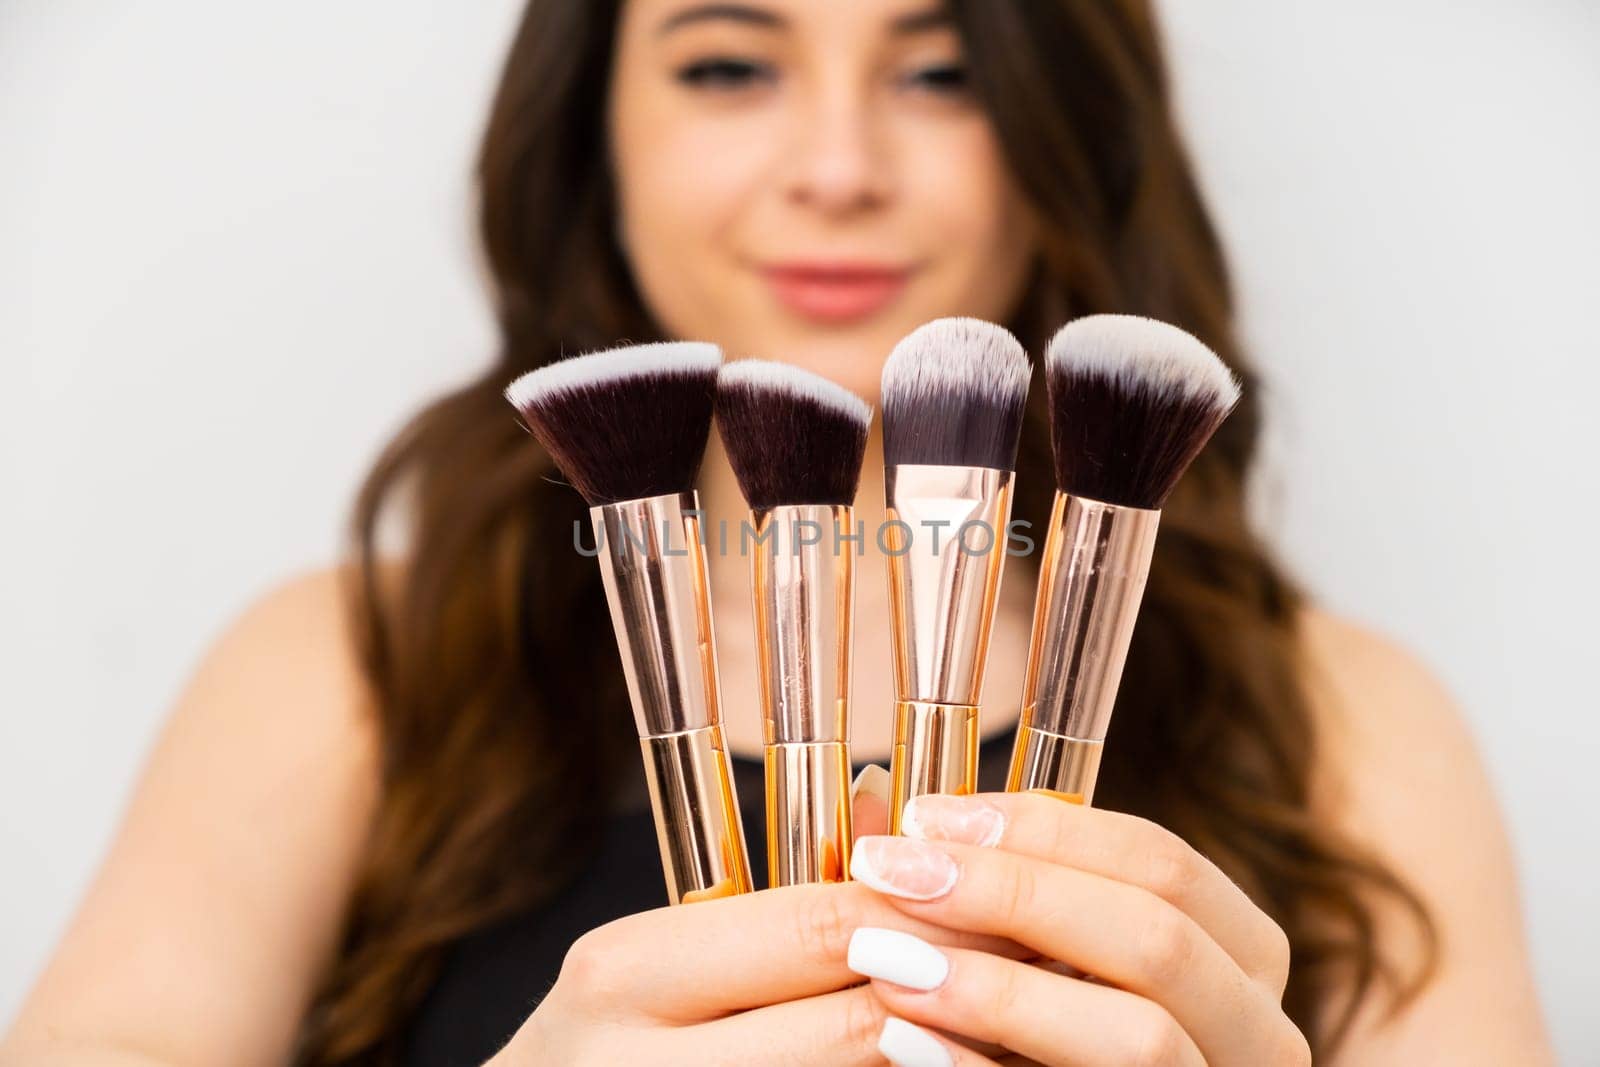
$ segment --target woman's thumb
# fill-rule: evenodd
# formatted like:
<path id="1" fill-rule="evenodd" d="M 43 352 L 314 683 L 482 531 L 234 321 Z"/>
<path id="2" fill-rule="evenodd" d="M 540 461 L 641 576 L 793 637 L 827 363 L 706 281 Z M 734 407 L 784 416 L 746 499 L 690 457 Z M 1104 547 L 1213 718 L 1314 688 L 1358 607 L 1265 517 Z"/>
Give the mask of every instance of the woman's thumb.
<path id="1" fill-rule="evenodd" d="M 855 837 L 888 833 L 890 774 L 883 766 L 869 763 L 856 777 L 851 788 L 853 829 Z"/>

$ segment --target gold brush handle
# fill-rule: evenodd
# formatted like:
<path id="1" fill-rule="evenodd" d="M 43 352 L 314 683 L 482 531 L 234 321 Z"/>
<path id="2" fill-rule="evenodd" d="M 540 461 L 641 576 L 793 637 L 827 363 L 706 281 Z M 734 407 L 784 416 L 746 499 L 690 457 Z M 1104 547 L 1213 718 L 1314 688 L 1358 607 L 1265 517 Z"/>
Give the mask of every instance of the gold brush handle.
<path id="1" fill-rule="evenodd" d="M 897 701 L 895 706 L 894 739 L 891 761 L 890 834 L 900 834 L 903 807 L 912 797 L 931 793 L 968 794 L 976 792 L 979 743 L 978 706 L 942 704 L 915 701 Z"/>
<path id="2" fill-rule="evenodd" d="M 743 832 L 719 724 L 688 731 L 640 739 L 670 904 L 676 904 L 751 891 L 751 874 Z"/>
<path id="3" fill-rule="evenodd" d="M 1072 803 L 1091 804 L 1103 747 L 1103 741 L 1068 738 L 1025 726 L 1019 726 L 1006 789 L 1012 792 L 1035 790 L 1046 791 Z"/>
<path id="4" fill-rule="evenodd" d="M 848 878 L 852 837 L 851 782 L 848 744 L 839 742 L 773 743 L 765 747 L 768 884 L 772 886 L 841 882 Z"/>

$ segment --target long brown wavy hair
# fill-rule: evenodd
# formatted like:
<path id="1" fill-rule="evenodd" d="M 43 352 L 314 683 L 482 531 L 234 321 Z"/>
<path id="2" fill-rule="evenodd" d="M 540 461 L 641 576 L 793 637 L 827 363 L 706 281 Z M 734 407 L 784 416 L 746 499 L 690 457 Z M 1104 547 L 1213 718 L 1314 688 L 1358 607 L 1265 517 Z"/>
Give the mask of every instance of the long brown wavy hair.
<path id="1" fill-rule="evenodd" d="M 587 512 L 515 420 L 500 391 L 513 376 L 578 350 L 659 338 L 615 240 L 604 112 L 620 0 L 532 0 L 510 50 L 478 159 L 482 230 L 503 345 L 481 378 L 427 406 L 382 453 L 353 508 L 349 599 L 360 655 L 382 723 L 382 793 L 340 946 L 306 1020 L 298 1058 L 312 1064 L 389 1061 L 403 1021 L 430 987 L 442 949 L 471 930 L 549 897 L 581 868 L 602 804 L 574 803 L 637 771 L 634 735 L 613 647 L 577 636 L 609 632 L 598 568 L 572 565 L 571 531 Z M 1098 787 L 1101 804 L 1160 821 L 1214 860 L 1288 932 L 1294 963 L 1284 1005 L 1321 1053 L 1338 1043 L 1360 1002 L 1382 984 L 1402 1004 L 1427 974 L 1397 975 L 1377 941 L 1373 896 L 1397 898 L 1432 945 L 1432 928 L 1418 899 L 1386 869 L 1314 819 L 1308 802 L 1316 747 L 1296 625 L 1303 599 L 1248 526 L 1245 488 L 1261 422 L 1259 381 L 1236 344 L 1225 261 L 1176 128 L 1154 16 L 1146 0 L 950 0 L 975 89 L 1042 231 L 1036 266 L 1011 327 L 1033 352 L 1068 316 L 1128 311 L 1176 322 L 1208 342 L 1243 379 L 1244 399 L 1169 501 Z M 1017 514 L 1042 527 L 1053 490 L 1043 389 L 1034 389 L 1019 460 Z M 377 541 L 381 517 L 401 497 L 411 539 L 402 568 L 390 567 Z"/>

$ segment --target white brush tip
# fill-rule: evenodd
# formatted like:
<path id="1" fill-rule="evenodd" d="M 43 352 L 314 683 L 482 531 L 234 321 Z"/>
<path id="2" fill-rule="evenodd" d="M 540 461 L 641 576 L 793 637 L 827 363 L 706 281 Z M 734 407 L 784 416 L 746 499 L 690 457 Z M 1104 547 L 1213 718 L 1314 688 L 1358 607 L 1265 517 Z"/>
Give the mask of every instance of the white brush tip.
<path id="1" fill-rule="evenodd" d="M 716 344 L 688 341 L 667 341 L 614 348 L 568 358 L 522 374 L 508 385 L 503 395 L 519 410 L 542 402 L 557 393 L 640 376 L 714 374 L 722 363 L 722 352 Z"/>
<path id="2" fill-rule="evenodd" d="M 895 346 L 885 364 L 881 386 L 885 393 L 948 389 L 989 394 L 1000 403 L 1025 398 L 1032 372 L 1024 347 L 1010 331 L 993 323 L 970 317 L 951 317 L 933 320 L 912 331 Z"/>
<path id="3" fill-rule="evenodd" d="M 765 360 L 743 359 L 725 364 L 719 374 L 720 385 L 784 393 L 814 403 L 820 407 L 838 414 L 865 427 L 870 424 L 872 410 L 870 405 L 856 394 L 824 377 L 790 364 Z"/>
<path id="4" fill-rule="evenodd" d="M 1168 323 L 1137 315 L 1097 314 L 1079 318 L 1060 328 L 1048 344 L 1046 358 L 1050 370 L 1077 375 L 1103 376 L 1129 388 L 1142 387 L 1231 409 L 1241 397 L 1241 386 L 1229 368 L 1208 346 L 1186 331 Z"/>

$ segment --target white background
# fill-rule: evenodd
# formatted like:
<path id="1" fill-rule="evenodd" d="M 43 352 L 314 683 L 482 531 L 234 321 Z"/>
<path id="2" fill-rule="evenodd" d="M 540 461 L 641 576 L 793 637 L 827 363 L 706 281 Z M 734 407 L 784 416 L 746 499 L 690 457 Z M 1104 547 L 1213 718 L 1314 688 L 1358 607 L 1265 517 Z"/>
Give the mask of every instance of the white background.
<path id="1" fill-rule="evenodd" d="M 377 447 L 426 396 L 474 374 L 493 345 L 471 232 L 469 160 L 518 1 L 220 4 L 197 1 L 0 0 L 0 793 L 0 1019 L 9 1017 L 84 887 L 163 712 L 221 625 L 277 579 L 332 559 L 349 499 Z M 1291 563 L 1327 603 L 1401 638 L 1445 676 L 1476 727 L 1514 828 L 1539 980 L 1564 1059 L 1600 1053 L 1593 978 L 1600 956 L 1593 887 L 1599 878 L 1600 706 L 1594 691 L 1597 343 L 1590 318 L 1600 286 L 1600 7 L 1582 0 L 1524 2 L 1191 0 L 1165 4 L 1189 130 L 1238 270 L 1246 338 L 1271 377 L 1274 420 L 1264 516 Z"/>

